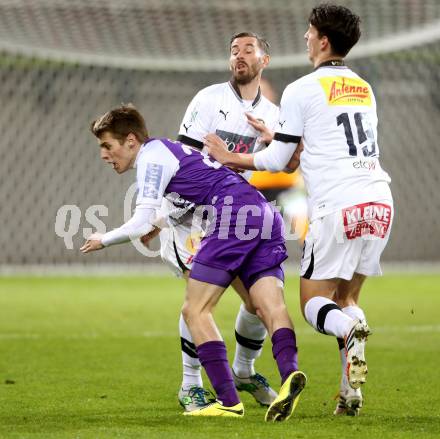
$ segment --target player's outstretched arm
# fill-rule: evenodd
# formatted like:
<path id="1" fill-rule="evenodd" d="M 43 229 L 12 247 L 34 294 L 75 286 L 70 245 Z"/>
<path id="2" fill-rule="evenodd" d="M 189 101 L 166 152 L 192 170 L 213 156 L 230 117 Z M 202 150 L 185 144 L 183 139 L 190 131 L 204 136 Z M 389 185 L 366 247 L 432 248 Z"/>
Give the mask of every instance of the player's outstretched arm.
<path id="1" fill-rule="evenodd" d="M 155 209 L 142 207 L 137 206 L 133 217 L 120 227 L 102 235 L 96 234 L 91 235 L 80 249 L 81 253 L 89 253 L 111 245 L 119 244 L 131 241 L 149 233 L 154 229 L 151 219 L 154 218 L 155 213 Z"/>
<path id="2" fill-rule="evenodd" d="M 207 134 L 204 138 L 204 145 L 207 147 L 209 155 L 222 164 L 232 168 L 247 169 L 253 170 L 255 169 L 253 161 L 253 154 L 232 153 L 227 150 L 225 144 L 221 138 L 215 134 Z"/>
<path id="3" fill-rule="evenodd" d="M 286 142 L 282 140 L 277 140 L 277 135 L 275 135 L 275 140 L 265 149 L 254 154 L 254 161 L 255 169 L 260 170 L 266 170 L 272 172 L 276 172 L 296 169 L 299 164 L 299 157 L 300 151 L 298 151 L 298 155 L 294 156 L 297 150 L 298 142 Z"/>
<path id="4" fill-rule="evenodd" d="M 214 159 L 227 166 L 244 169 L 255 170 L 267 170 L 271 172 L 288 171 L 294 171 L 299 165 L 299 159 L 302 149 L 302 144 L 278 141 L 273 141 L 265 150 L 252 154 L 233 153 L 228 151 L 224 143 L 221 138 L 214 134 L 207 134 L 204 139 L 204 143 L 207 148 L 209 153 Z"/>

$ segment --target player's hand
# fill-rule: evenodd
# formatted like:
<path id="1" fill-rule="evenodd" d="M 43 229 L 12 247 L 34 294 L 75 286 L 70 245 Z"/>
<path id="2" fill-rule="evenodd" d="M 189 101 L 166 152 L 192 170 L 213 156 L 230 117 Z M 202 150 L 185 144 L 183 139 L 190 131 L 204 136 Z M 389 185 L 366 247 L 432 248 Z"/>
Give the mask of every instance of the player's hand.
<path id="1" fill-rule="evenodd" d="M 270 144 L 274 136 L 274 132 L 269 129 L 261 119 L 258 119 L 253 116 L 249 113 L 245 113 L 246 116 L 250 125 L 260 133 L 260 137 L 256 140 L 260 143 Z"/>
<path id="2" fill-rule="evenodd" d="M 227 163 L 229 158 L 232 153 L 227 150 L 227 147 L 223 140 L 215 134 L 211 133 L 205 136 L 203 140 L 204 140 L 204 145 L 207 147 L 209 155 L 219 162 L 223 164 Z"/>
<path id="3" fill-rule="evenodd" d="M 95 233 L 91 235 L 90 235 L 83 246 L 80 249 L 81 252 L 85 254 L 88 253 L 102 249 L 104 246 L 102 243 L 102 237 L 103 235 L 99 233 Z"/>
<path id="4" fill-rule="evenodd" d="M 152 231 L 142 236 L 140 239 L 141 242 L 145 247 L 150 248 L 149 245 L 152 239 L 159 235 L 161 229 L 157 227 L 154 227 Z"/>

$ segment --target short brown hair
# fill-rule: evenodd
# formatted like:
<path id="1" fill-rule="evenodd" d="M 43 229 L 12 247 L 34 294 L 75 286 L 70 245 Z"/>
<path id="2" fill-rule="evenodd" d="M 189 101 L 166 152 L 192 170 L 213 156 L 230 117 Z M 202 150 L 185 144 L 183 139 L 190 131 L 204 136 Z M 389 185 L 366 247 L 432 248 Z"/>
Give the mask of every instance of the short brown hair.
<path id="1" fill-rule="evenodd" d="M 326 36 L 330 43 L 333 54 L 345 57 L 351 49 L 357 42 L 361 36 L 360 25 L 360 17 L 345 7 L 332 4 L 324 3 L 312 9 L 309 19 L 310 24 L 314 26 L 318 31 L 320 37 Z"/>
<path id="2" fill-rule="evenodd" d="M 131 104 L 125 104 L 109 111 L 92 122 L 90 128 L 92 133 L 98 138 L 105 132 L 111 133 L 120 143 L 124 142 L 126 138 L 130 133 L 134 134 L 139 142 L 145 142 L 148 138 L 148 131 L 143 117 L 135 107 Z"/>
<path id="3" fill-rule="evenodd" d="M 251 32 L 240 32 L 233 35 L 230 40 L 230 47 L 231 49 L 232 42 L 236 39 L 238 38 L 249 37 L 255 38 L 259 47 L 264 53 L 265 54 L 269 55 L 270 46 L 268 42 L 266 40 L 255 33 Z"/>

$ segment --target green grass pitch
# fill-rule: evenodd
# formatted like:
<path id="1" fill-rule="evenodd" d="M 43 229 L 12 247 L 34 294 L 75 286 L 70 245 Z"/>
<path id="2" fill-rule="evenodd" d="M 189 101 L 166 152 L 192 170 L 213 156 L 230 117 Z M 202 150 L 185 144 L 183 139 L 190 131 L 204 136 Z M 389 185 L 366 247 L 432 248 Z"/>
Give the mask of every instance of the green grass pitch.
<path id="1" fill-rule="evenodd" d="M 361 299 L 374 333 L 366 346 L 370 374 L 364 389 L 365 405 L 359 418 L 334 418 L 333 413 L 340 374 L 337 344 L 333 338 L 315 333 L 303 320 L 298 307 L 298 279 L 290 276 L 286 286 L 286 299 L 297 330 L 301 368 L 307 373 L 309 381 L 294 415 L 287 423 L 264 424 L 265 410 L 257 406 L 249 395 L 242 395 L 246 413 L 244 419 L 196 419 L 183 417 L 176 396 L 181 377 L 178 317 L 183 295 L 183 281 L 166 277 L 22 278 L 0 278 L 0 438 L 82 439 L 115 438 L 324 438 L 409 438 L 440 438 L 440 275 L 408 275 L 391 275 L 367 281 Z M 239 301 L 233 291 L 227 291 L 217 309 L 216 316 L 232 358 L 234 347 L 233 328 Z M 267 376 L 276 389 L 279 385 L 279 378 L 271 354 L 270 343 L 266 342 L 262 357 L 257 362 L 257 370 Z"/>

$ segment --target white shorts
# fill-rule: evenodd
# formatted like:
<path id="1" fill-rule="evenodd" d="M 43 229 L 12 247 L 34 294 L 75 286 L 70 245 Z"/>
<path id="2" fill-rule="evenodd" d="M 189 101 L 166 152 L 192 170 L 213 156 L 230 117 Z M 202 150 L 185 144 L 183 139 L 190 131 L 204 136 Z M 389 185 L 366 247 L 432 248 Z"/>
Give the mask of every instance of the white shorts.
<path id="1" fill-rule="evenodd" d="M 194 230 L 191 224 L 185 223 L 165 228 L 160 232 L 161 250 L 161 257 L 163 261 L 171 270 L 176 276 L 181 277 L 186 270 L 191 270 L 192 266 L 192 261 L 198 249 L 202 234 L 201 230 Z"/>
<path id="2" fill-rule="evenodd" d="M 312 221 L 305 239 L 300 271 L 301 277 L 314 280 L 326 280 L 336 278 L 351 280 L 354 273 L 370 276 L 378 276 L 382 274 L 380 266 L 380 257 L 389 239 L 394 213 L 392 200 L 386 200 L 361 204 L 343 209 Z"/>

